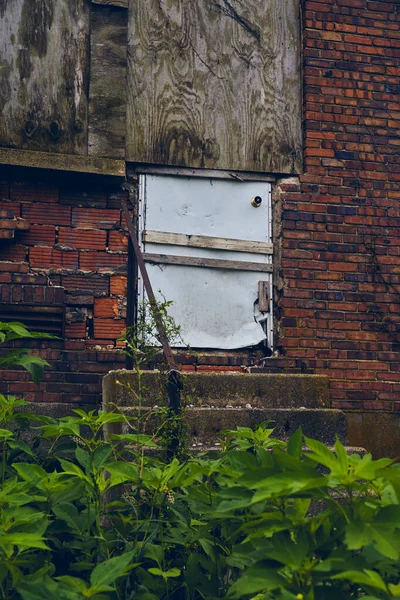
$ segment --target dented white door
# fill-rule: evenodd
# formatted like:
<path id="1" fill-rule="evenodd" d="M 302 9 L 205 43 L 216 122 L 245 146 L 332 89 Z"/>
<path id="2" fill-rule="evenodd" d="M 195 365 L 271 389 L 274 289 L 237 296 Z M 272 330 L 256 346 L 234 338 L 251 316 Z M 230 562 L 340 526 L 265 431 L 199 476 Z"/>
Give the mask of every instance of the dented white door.
<path id="1" fill-rule="evenodd" d="M 272 347 L 272 291 L 271 194 L 270 183 L 263 182 L 157 175 L 140 175 L 140 240 L 151 282 L 156 296 L 159 290 L 166 299 L 174 302 L 169 312 L 181 327 L 183 340 L 193 348 L 211 348 L 232 349 L 256 345 L 264 340 Z M 270 297 L 262 299 L 260 313 L 258 294 L 261 289 Z M 139 300 L 145 296 L 139 279 Z"/>

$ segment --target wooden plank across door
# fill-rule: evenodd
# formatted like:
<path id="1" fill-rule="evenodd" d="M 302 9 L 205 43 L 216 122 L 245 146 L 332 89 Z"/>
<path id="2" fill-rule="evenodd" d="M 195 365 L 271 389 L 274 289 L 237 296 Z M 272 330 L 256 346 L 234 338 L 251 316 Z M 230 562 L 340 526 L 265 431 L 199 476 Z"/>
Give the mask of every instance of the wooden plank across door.
<path id="1" fill-rule="evenodd" d="M 273 265 L 269 264 L 245 261 L 223 260 L 218 259 L 194 257 L 170 255 L 149 253 L 143 253 L 144 261 L 156 264 L 179 265 L 195 267 L 205 267 L 231 270 L 248 271 L 265 272 L 269 273 L 273 272 Z"/>
<path id="2" fill-rule="evenodd" d="M 201 248 L 223 250 L 227 250 L 251 253 L 264 254 L 273 254 L 273 243 L 218 237 L 165 232 L 146 230 L 142 235 L 143 242 Z"/>
<path id="3" fill-rule="evenodd" d="M 128 58 L 127 153 L 127 161 L 185 167 L 278 173 L 297 173 L 301 171 L 301 97 L 300 64 L 301 53 L 299 0 L 217 0 L 171 0 L 167 2 L 156 0 L 136 0 L 130 4 L 129 17 Z"/>

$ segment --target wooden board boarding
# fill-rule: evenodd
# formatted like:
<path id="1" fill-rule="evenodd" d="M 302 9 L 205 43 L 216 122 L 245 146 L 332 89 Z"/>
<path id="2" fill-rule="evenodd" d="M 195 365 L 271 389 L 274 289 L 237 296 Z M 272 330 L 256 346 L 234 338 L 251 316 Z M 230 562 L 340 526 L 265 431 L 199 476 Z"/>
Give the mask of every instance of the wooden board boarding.
<path id="1" fill-rule="evenodd" d="M 168 255 L 163 254 L 143 253 L 144 261 L 157 264 L 178 265 L 182 265 L 196 267 L 205 267 L 232 270 L 264 272 L 270 273 L 274 270 L 271 264 L 243 261 L 223 260 L 207 258 L 191 257 Z"/>
<path id="2" fill-rule="evenodd" d="M 181 246 L 216 249 L 221 250 L 227 250 L 263 254 L 273 254 L 273 244 L 265 242 L 252 241 L 237 239 L 196 235 L 188 235 L 184 234 L 155 231 L 151 231 L 145 230 L 142 235 L 143 242 L 152 243 L 168 244 Z"/>
<path id="3" fill-rule="evenodd" d="M 127 157 L 128 161 L 186 167 L 279 173 L 301 172 L 301 112 L 299 0 L 248 0 L 244 3 L 238 0 L 172 0 L 166 3 L 155 0 L 136 0 L 131 2 L 129 13 L 127 139 Z"/>
<path id="4" fill-rule="evenodd" d="M 61 153 L 86 155 L 87 151 L 87 115 L 89 72 L 90 3 L 86 0 L 13 0 L 0 2 L 0 52 L 2 64 L 2 84 L 0 88 L 0 105 L 2 109 L 2 118 L 0 122 L 0 145 L 8 147 Z"/>
<path id="5" fill-rule="evenodd" d="M 98 5 L 92 5 L 91 34 L 90 87 L 89 110 L 88 155 L 93 156 L 101 156 L 113 158 L 125 158 L 126 102 L 126 56 L 127 48 L 128 14 L 126 9 L 115 7 L 116 3 L 108 2 L 114 6 Z"/>

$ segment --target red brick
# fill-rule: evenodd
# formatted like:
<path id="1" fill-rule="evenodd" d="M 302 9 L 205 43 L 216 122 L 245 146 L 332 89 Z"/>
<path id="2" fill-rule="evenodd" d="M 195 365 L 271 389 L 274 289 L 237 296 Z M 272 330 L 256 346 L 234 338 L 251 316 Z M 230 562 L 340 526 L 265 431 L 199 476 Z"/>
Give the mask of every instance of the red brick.
<path id="1" fill-rule="evenodd" d="M 21 206 L 19 202 L 14 202 L 8 201 L 3 199 L 0 203 L 0 210 L 4 210 L 9 211 L 12 213 L 13 217 L 17 217 L 21 216 Z"/>
<path id="2" fill-rule="evenodd" d="M 58 243 L 63 246 L 80 249 L 93 250 L 106 250 L 106 232 L 101 230 L 79 229 L 59 228 Z"/>
<path id="3" fill-rule="evenodd" d="M 96 295 L 109 294 L 109 277 L 97 274 L 89 275 L 85 275 L 62 275 L 62 285 L 66 290 L 92 293 Z"/>
<path id="4" fill-rule="evenodd" d="M 15 263 L 7 261 L 0 261 L 0 272 L 17 273 L 27 273 L 28 271 L 28 264 L 26 263 Z"/>
<path id="5" fill-rule="evenodd" d="M 46 225 L 31 225 L 28 231 L 25 231 L 18 234 L 18 241 L 23 244 L 30 245 L 41 245 L 52 246 L 55 244 L 56 236 L 56 229 L 54 226 Z"/>
<path id="6" fill-rule="evenodd" d="M 58 226 L 61 225 L 70 225 L 71 221 L 71 208 L 67 206 L 31 204 L 22 204 L 22 217 L 27 219 L 32 224 L 50 224 Z"/>
<path id="7" fill-rule="evenodd" d="M 96 271 L 101 269 L 107 271 L 112 271 L 121 266 L 125 266 L 127 263 L 127 254 L 114 253 L 108 252 L 87 252 L 81 251 L 79 254 L 79 266 L 82 271 Z"/>
<path id="8" fill-rule="evenodd" d="M 0 181 L 0 197 L 7 198 L 9 197 L 9 182 L 7 181 Z"/>
<path id="9" fill-rule="evenodd" d="M 57 203 L 59 198 L 58 192 L 58 188 L 41 184 L 23 183 L 12 183 L 10 189 L 10 199 L 22 202 L 34 202 Z"/>
<path id="10" fill-rule="evenodd" d="M 127 251 L 129 237 L 125 232 L 119 231 L 109 231 L 108 246 L 109 250 L 116 251 Z"/>
<path id="11" fill-rule="evenodd" d="M 113 209 L 76 208 L 72 208 L 72 225 L 76 227 L 94 229 L 111 229 L 120 225 L 120 211 Z"/>
<path id="12" fill-rule="evenodd" d="M 110 294 L 113 295 L 120 295 L 122 296 L 126 294 L 127 284 L 127 277 L 125 276 L 112 276 L 110 279 Z"/>
<path id="13" fill-rule="evenodd" d="M 112 318 L 118 316 L 118 300 L 111 298 L 96 298 L 94 302 L 94 316 L 104 318 Z"/>
<path id="14" fill-rule="evenodd" d="M 94 318 L 94 337 L 97 339 L 110 340 L 114 340 L 118 338 L 122 334 L 125 329 L 126 325 L 124 319 L 106 319 Z"/>
<path id="15" fill-rule="evenodd" d="M 78 268 L 78 251 L 63 251 L 56 249 L 38 246 L 30 249 L 29 254 L 29 261 L 32 268 L 42 268 L 40 269 L 51 268 L 74 269 Z"/>
<path id="16" fill-rule="evenodd" d="M 0 256 L 2 260 L 7 260 L 19 262 L 23 262 L 26 258 L 26 251 L 24 247 L 19 245 L 13 244 L 8 244 L 1 247 L 0 252 Z"/>
<path id="17" fill-rule="evenodd" d="M 68 338 L 77 338 L 82 339 L 86 338 L 86 323 L 84 322 L 80 322 L 76 323 L 73 323 L 65 325 L 65 337 Z"/>

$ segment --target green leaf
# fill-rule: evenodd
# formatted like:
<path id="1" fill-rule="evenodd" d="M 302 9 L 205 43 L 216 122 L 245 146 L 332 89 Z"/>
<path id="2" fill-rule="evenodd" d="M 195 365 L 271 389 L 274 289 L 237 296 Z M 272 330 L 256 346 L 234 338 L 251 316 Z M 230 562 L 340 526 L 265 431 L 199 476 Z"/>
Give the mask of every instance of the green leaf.
<path id="1" fill-rule="evenodd" d="M 344 447 L 337 438 L 334 446 L 337 458 L 338 458 L 340 464 L 341 470 L 343 473 L 347 473 L 349 468 L 349 462 L 347 453 Z"/>
<path id="2" fill-rule="evenodd" d="M 344 579 L 363 586 L 372 587 L 386 592 L 386 585 L 382 578 L 376 571 L 368 570 L 361 571 L 349 570 L 335 575 L 330 578 L 334 580 L 339 579 Z"/>
<path id="3" fill-rule="evenodd" d="M 153 440 L 151 436 L 144 434 L 139 433 L 135 434 L 110 434 L 109 439 L 117 441 L 126 442 L 133 444 L 144 446 L 143 445 L 150 447 L 158 447 L 156 443 Z"/>
<path id="4" fill-rule="evenodd" d="M 109 585 L 115 582 L 116 579 L 126 573 L 129 567 L 132 567 L 131 561 L 136 551 L 131 551 L 107 560 L 102 563 L 98 564 L 92 572 L 90 578 L 90 582 L 93 588 L 97 589 L 105 585 Z"/>
<path id="5" fill-rule="evenodd" d="M 53 511 L 56 517 L 62 520 L 69 526 L 71 530 L 81 534 L 82 528 L 82 517 L 79 513 L 77 507 L 73 504 L 69 502 L 61 502 L 53 507 Z"/>
<path id="6" fill-rule="evenodd" d="M 337 471 L 340 464 L 339 460 L 336 457 L 324 444 L 316 440 L 309 438 L 305 437 L 305 441 L 308 448 L 314 452 L 307 454 L 307 458 L 320 463 L 328 468 L 332 471 Z"/>
<path id="7" fill-rule="evenodd" d="M 79 591 L 79 592 L 84 593 L 88 588 L 88 587 L 85 581 L 81 579 L 75 577 L 69 576 L 60 576 L 56 578 L 56 579 Z"/>
<path id="8" fill-rule="evenodd" d="M 35 455 L 35 454 L 31 449 L 27 443 L 20 440 L 9 440 L 8 443 L 9 447 L 16 450 L 19 450 L 32 457 L 36 456 Z"/>
<path id="9" fill-rule="evenodd" d="M 85 471 L 87 475 L 90 471 L 91 467 L 91 463 L 90 456 L 87 451 L 86 451 L 82 448 L 79 446 L 77 446 L 75 452 L 75 456 L 77 460 L 80 464 L 85 470 Z"/>
<path id="10" fill-rule="evenodd" d="M 30 373 L 35 384 L 39 386 L 42 378 L 45 366 L 49 366 L 48 362 L 38 356 L 28 354 L 24 354 L 17 358 L 15 360 L 13 364 L 16 366 L 21 366 Z"/>
<path id="11" fill-rule="evenodd" d="M 65 473 L 70 475 L 74 475 L 81 479 L 81 480 L 85 481 L 89 483 L 93 483 L 90 480 L 78 466 L 71 462 L 63 459 L 59 459 L 59 461 Z"/>
<path id="12" fill-rule="evenodd" d="M 93 462 L 96 468 L 99 469 L 104 466 L 104 462 L 107 460 L 110 455 L 113 449 L 106 445 L 104 445 L 96 449 L 93 455 Z"/>
<path id="13" fill-rule="evenodd" d="M 48 578 L 44 581 L 30 582 L 22 583 L 17 586 L 17 591 L 20 593 L 23 600 L 70 600 L 82 600 L 82 595 L 80 591 L 64 584 L 63 582 L 56 582 Z"/>
<path id="14" fill-rule="evenodd" d="M 309 546 L 305 535 L 298 535 L 298 540 L 294 542 L 289 532 L 282 532 L 274 535 L 271 541 L 271 550 L 266 550 L 265 555 L 269 558 L 289 567 L 294 570 L 299 570 L 301 569 L 304 559 L 308 556 Z"/>
<path id="15" fill-rule="evenodd" d="M 173 578 L 178 577 L 180 576 L 181 572 L 178 568 L 172 568 L 167 571 L 164 571 L 158 568 L 150 568 L 149 567 L 148 572 L 154 575 L 162 577 L 165 580 L 169 578 Z"/>
<path id="16" fill-rule="evenodd" d="M 324 477 L 311 477 L 306 474 L 299 473 L 294 476 L 293 473 L 282 473 L 274 476 L 265 478 L 264 480 L 260 482 L 258 487 L 261 487 L 254 495 L 251 502 L 253 504 L 267 500 L 276 496 L 287 496 L 296 493 L 312 489 L 318 489 L 323 487 L 326 485 L 326 481 Z"/>
<path id="17" fill-rule="evenodd" d="M 17 546 L 20 548 L 33 548 L 47 550 L 49 549 L 42 538 L 42 537 L 32 533 L 9 533 L 4 535 L 0 535 L 0 546 L 10 545 Z"/>
<path id="18" fill-rule="evenodd" d="M 38 465 L 25 463 L 14 463 L 12 466 L 17 472 L 20 477 L 26 481 L 30 482 L 35 484 L 45 479 L 47 480 L 48 475 L 44 469 Z"/>
<path id="19" fill-rule="evenodd" d="M 358 550 L 372 543 L 379 552 L 385 556 L 394 560 L 398 560 L 400 553 L 400 538 L 398 530 L 400 527 L 400 505 L 384 507 L 371 522 L 359 519 L 351 521 L 347 524 L 345 532 L 345 539 L 347 546 L 350 550 Z"/>
<path id="20" fill-rule="evenodd" d="M 0 440 L 4 440 L 8 439 L 8 438 L 13 436 L 13 434 L 11 431 L 4 429 L 0 429 Z"/>
<path id="21" fill-rule="evenodd" d="M 234 583 L 230 588 L 228 592 L 228 598 L 236 598 L 241 599 L 245 596 L 266 590 L 271 591 L 285 585 L 286 581 L 275 569 L 265 568 L 264 563 L 257 563 L 252 567 L 248 568 L 239 580 Z"/>
<path id="22" fill-rule="evenodd" d="M 138 468 L 134 465 L 129 463 L 119 462 L 115 462 L 106 464 L 104 468 L 108 472 L 110 476 L 109 482 L 109 487 L 113 487 L 129 481 L 130 482 L 136 482 L 138 478 Z"/>
<path id="23" fill-rule="evenodd" d="M 296 458 L 300 458 L 302 451 L 302 442 L 303 434 L 300 426 L 293 435 L 289 439 L 287 443 L 287 453 L 292 456 Z"/>

